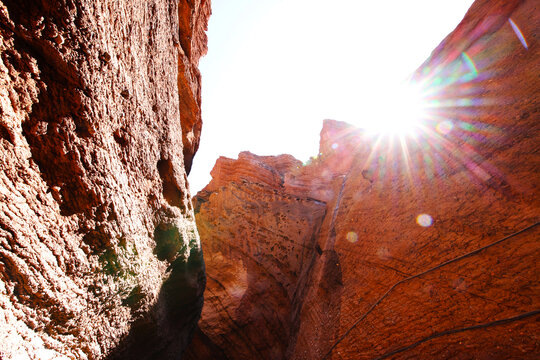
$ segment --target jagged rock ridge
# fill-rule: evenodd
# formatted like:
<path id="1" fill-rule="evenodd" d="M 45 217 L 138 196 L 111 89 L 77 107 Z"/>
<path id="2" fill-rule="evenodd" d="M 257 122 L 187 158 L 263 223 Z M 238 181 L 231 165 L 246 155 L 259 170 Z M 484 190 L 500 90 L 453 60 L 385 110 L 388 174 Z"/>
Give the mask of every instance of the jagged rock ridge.
<path id="1" fill-rule="evenodd" d="M 174 358 L 180 356 L 199 316 L 205 279 L 186 175 L 198 145 L 201 125 L 199 59 L 206 51 L 206 25 L 210 12 L 210 0 L 152 1 L 29 0 L 25 1 L 1 0 L 0 5 L 0 197 L 0 357 L 4 359 L 29 359 Z"/>
<path id="2" fill-rule="evenodd" d="M 540 216 L 539 139 L 540 12 L 536 1 L 476 1 L 455 31 L 448 36 L 414 75 L 432 106 L 425 128 L 416 138 L 395 139 L 370 137 L 366 132 L 338 121 L 325 121 L 321 132 L 320 155 L 305 165 L 287 155 L 261 157 L 245 152 L 236 160 L 219 158 L 212 172 L 212 182 L 195 197 L 196 216 L 207 263 L 208 280 L 200 328 L 187 358 L 196 359 L 381 359 L 385 358 L 534 359 L 540 354 L 539 329 L 540 312 L 539 251 Z"/>

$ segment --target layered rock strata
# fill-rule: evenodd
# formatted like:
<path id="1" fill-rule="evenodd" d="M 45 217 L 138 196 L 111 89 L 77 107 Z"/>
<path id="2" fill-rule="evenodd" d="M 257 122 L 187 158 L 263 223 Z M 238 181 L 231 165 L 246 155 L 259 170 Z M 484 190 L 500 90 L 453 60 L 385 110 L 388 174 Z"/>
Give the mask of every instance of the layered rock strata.
<path id="1" fill-rule="evenodd" d="M 210 0 L 176 1 L 2 0 L 0 6 L 0 334 L 0 359 L 25 359 L 178 358 L 186 345 L 200 313 L 205 278 L 186 175 L 197 147 L 200 131 L 200 77 L 197 67 L 199 58 L 206 50 L 205 30 L 210 10 Z"/>
<path id="2" fill-rule="evenodd" d="M 196 216 L 208 266 L 207 298 L 190 358 L 265 359 L 381 359 L 389 358 L 532 359 L 539 357 L 540 285 L 539 279 L 540 163 L 540 81 L 540 10 L 536 1 L 476 1 L 455 31 L 446 38 L 414 75 L 414 84 L 423 91 L 428 114 L 414 136 L 374 136 L 341 122 L 324 121 L 319 156 L 304 165 L 288 156 L 260 157 L 244 152 L 235 160 L 220 158 L 212 172 L 212 182 L 196 196 Z"/>

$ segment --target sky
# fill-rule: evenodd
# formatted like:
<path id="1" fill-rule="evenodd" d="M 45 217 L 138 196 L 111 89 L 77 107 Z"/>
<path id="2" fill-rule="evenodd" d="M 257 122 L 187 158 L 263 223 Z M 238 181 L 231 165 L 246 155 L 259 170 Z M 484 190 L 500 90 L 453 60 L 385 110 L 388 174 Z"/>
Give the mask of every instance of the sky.
<path id="1" fill-rule="evenodd" d="M 340 120 L 365 128 L 376 123 L 381 115 L 396 116 L 402 112 L 403 98 L 398 90 L 409 75 L 427 59 L 431 52 L 460 22 L 474 0 L 396 0 L 376 1 L 346 0 L 212 0 L 212 15 L 209 22 L 208 37 L 208 54 L 199 61 L 202 78 L 202 112 L 203 124 L 200 147 L 195 157 L 189 179 L 192 196 L 211 180 L 210 172 L 219 156 L 237 158 L 238 153 L 246 150 L 259 155 L 290 154 L 303 161 L 317 155 L 320 130 L 324 119 Z"/>

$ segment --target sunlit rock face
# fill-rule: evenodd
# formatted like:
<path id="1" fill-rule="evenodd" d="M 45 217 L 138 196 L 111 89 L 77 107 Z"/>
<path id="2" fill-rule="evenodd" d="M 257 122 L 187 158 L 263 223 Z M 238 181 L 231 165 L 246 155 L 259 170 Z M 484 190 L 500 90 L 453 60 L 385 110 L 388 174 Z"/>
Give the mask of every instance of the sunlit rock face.
<path id="1" fill-rule="evenodd" d="M 109 1 L 77 0 L 71 1 L 1 0 L 0 8 L 0 236 L 0 359 L 139 359 L 180 358 L 201 312 L 204 283 L 204 269 L 185 172 L 197 147 L 200 125 L 200 82 L 197 67 L 199 58 L 206 50 L 205 30 L 210 11 L 210 1 Z"/>
<path id="2" fill-rule="evenodd" d="M 311 267 L 320 255 L 321 249 L 317 247 L 315 236 L 318 232 L 325 214 L 326 207 L 324 202 L 289 189 L 286 184 L 286 176 L 292 172 L 299 172 L 303 164 L 291 156 L 261 157 L 246 152 L 241 153 L 238 160 L 219 158 L 212 172 L 214 179 L 196 198 L 198 227 L 205 240 L 204 248 L 207 271 L 207 286 L 203 319 L 200 324 L 203 334 L 215 343 L 215 347 L 231 358 L 284 358 L 289 344 L 295 335 L 299 322 L 299 312 Z M 199 350 L 193 345 L 191 358 L 202 358 Z M 219 358 L 214 351 L 208 358 Z"/>
<path id="3" fill-rule="evenodd" d="M 261 157 L 242 152 L 238 160 L 220 159 L 213 170 L 213 180 L 196 198 L 196 217 L 208 267 L 208 281 L 200 329 L 189 358 L 268 359 L 382 359 L 386 358 L 533 359 L 539 355 L 540 286 L 539 275 L 540 165 L 540 80 L 540 10 L 536 1 L 476 1 L 458 28 L 439 46 L 415 74 L 414 80 L 425 96 L 426 116 L 414 136 L 375 136 L 337 121 L 324 121 L 319 156 L 304 165 L 287 156 Z"/>

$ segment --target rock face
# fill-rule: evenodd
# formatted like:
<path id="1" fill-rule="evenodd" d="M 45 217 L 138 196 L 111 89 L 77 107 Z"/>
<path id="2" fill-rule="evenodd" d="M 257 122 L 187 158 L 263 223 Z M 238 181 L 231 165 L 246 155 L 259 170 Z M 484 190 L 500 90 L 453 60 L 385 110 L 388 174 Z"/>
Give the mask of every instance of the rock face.
<path id="1" fill-rule="evenodd" d="M 241 153 L 237 161 L 220 157 L 212 172 L 214 179 L 198 197 L 198 226 L 205 239 L 205 261 L 207 265 L 207 286 L 203 319 L 200 324 L 203 332 L 208 337 L 231 358 L 284 358 L 291 338 L 295 335 L 300 307 L 306 282 L 317 253 L 316 237 L 326 211 L 325 203 L 287 188 L 285 175 L 300 168 L 302 163 L 287 155 L 276 157 L 259 157 L 247 152 Z"/>
<path id="2" fill-rule="evenodd" d="M 537 241 L 540 234 L 540 146 L 540 80 L 540 10 L 537 1 L 476 1 L 460 24 L 415 73 L 415 84 L 423 90 L 429 109 L 422 129 L 413 137 L 372 136 L 360 129 L 335 121 L 325 121 L 321 132 L 320 155 L 305 165 L 286 155 L 265 158 L 242 152 L 237 160 L 220 158 L 213 169 L 211 183 L 196 196 L 195 212 L 206 260 L 208 280 L 202 317 L 188 358 L 269 359 L 382 359 L 386 358 L 535 359 L 540 355 L 540 246 Z"/>
<path id="3" fill-rule="evenodd" d="M 201 125 L 199 59 L 206 51 L 205 29 L 210 12 L 210 0 L 181 1 L 1 0 L 0 5 L 0 305 L 0 359 L 22 359 L 179 358 L 189 339 L 200 313 L 205 278 L 186 176 L 198 144 Z"/>

